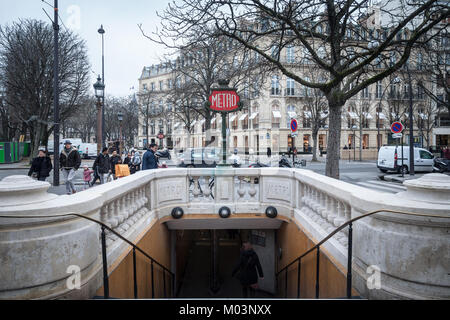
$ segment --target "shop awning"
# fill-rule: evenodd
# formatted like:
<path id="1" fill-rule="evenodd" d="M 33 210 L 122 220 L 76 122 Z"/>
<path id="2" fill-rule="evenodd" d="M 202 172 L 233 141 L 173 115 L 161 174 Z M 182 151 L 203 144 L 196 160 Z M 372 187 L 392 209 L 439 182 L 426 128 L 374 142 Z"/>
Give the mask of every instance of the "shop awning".
<path id="1" fill-rule="evenodd" d="M 174 129 L 176 129 L 180 126 L 180 122 L 178 122 L 174 125 Z"/>
<path id="2" fill-rule="evenodd" d="M 246 120 L 244 119 L 249 115 L 246 113 L 240 116 L 242 117 L 239 118 L 239 122 L 240 121 Z"/>
<path id="3" fill-rule="evenodd" d="M 384 120 L 386 119 L 386 115 L 385 117 L 384 113 L 378 113 L 378 115 L 379 119 Z"/>
<path id="4" fill-rule="evenodd" d="M 211 124 L 213 124 L 215 122 L 216 118 L 217 117 L 213 117 L 211 120 Z"/>
<path id="5" fill-rule="evenodd" d="M 363 114 L 366 119 L 373 119 L 372 115 L 369 113 L 365 113 Z"/>
<path id="6" fill-rule="evenodd" d="M 238 115 L 234 115 L 230 117 L 229 122 L 231 122 L 235 120 L 237 116 Z"/>
<path id="7" fill-rule="evenodd" d="M 252 114 L 249 118 L 251 120 L 255 119 L 258 115 L 260 113 L 256 112 Z"/>
<path id="8" fill-rule="evenodd" d="M 304 117 L 310 119 L 312 117 L 312 113 L 309 111 L 304 111 Z"/>
<path id="9" fill-rule="evenodd" d="M 293 111 L 288 111 L 288 114 L 291 119 L 294 118 L 298 117 L 297 116 L 297 113 Z"/>
<path id="10" fill-rule="evenodd" d="M 276 118 L 281 118 L 281 114 L 280 111 L 274 110 L 271 112 L 273 113 L 273 117 Z"/>
<path id="11" fill-rule="evenodd" d="M 358 117 L 356 113 L 352 112 L 348 112 L 348 116 L 349 114 L 350 118 L 355 119 L 359 118 Z"/>

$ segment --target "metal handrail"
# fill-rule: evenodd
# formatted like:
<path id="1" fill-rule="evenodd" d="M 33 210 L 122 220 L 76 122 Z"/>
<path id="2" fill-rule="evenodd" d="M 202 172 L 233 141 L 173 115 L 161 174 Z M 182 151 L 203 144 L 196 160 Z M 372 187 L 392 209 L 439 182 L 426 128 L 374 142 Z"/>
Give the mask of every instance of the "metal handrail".
<path id="1" fill-rule="evenodd" d="M 18 218 L 20 219 L 25 218 L 29 219 L 44 218 L 56 218 L 74 216 L 85 219 L 100 225 L 102 230 L 102 250 L 103 268 L 104 296 L 107 300 L 109 297 L 109 284 L 107 271 L 106 248 L 106 243 L 105 228 L 109 231 L 131 246 L 133 249 L 133 269 L 134 291 L 135 298 L 137 298 L 137 288 L 136 265 L 136 249 L 151 261 L 152 287 L 152 298 L 154 298 L 154 293 L 153 264 L 155 263 L 163 269 L 164 273 L 164 294 L 166 297 L 165 278 L 165 272 L 168 272 L 172 279 L 172 295 L 175 287 L 174 280 L 175 274 L 148 254 L 142 249 L 115 231 L 99 220 L 77 213 L 65 213 L 67 214 L 55 215 L 24 216 L 8 215 L 0 215 L 0 218 Z"/>
<path id="2" fill-rule="evenodd" d="M 348 244 L 347 265 L 347 298 L 351 298 L 352 274 L 352 244 L 353 222 L 374 214 L 384 212 L 405 215 L 410 215 L 424 217 L 449 219 L 450 217 L 435 215 L 424 214 L 402 211 L 398 211 L 386 209 L 382 209 L 373 211 L 354 218 L 344 223 L 333 231 L 318 243 L 288 264 L 276 273 L 276 279 L 284 271 L 286 272 L 285 281 L 286 282 L 285 289 L 285 295 L 287 298 L 287 282 L 288 284 L 287 269 L 298 261 L 297 298 L 300 298 L 300 281 L 301 259 L 313 251 L 317 249 L 316 258 L 316 298 L 319 298 L 319 268 L 320 246 L 336 234 L 347 226 L 349 226 Z"/>

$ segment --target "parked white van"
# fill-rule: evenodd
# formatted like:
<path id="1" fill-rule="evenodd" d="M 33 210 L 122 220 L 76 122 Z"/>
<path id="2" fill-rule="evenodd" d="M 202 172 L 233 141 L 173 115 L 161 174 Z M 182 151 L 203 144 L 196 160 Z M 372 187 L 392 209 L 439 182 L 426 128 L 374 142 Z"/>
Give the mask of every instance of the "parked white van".
<path id="1" fill-rule="evenodd" d="M 97 144 L 93 143 L 81 143 L 79 147 L 79 151 L 80 151 L 83 158 L 86 159 L 95 158 L 97 155 Z"/>
<path id="2" fill-rule="evenodd" d="M 403 151 L 404 157 L 402 154 L 402 150 L 401 146 L 384 146 L 379 149 L 378 155 L 377 166 L 381 172 L 393 171 L 407 173 L 409 172 L 409 153 L 410 151 L 409 146 L 403 146 Z M 425 149 L 421 148 L 414 148 L 414 170 L 420 172 L 418 171 L 432 172 L 433 170 L 434 155 Z M 403 168 L 402 165 L 402 157 L 403 159 Z"/>

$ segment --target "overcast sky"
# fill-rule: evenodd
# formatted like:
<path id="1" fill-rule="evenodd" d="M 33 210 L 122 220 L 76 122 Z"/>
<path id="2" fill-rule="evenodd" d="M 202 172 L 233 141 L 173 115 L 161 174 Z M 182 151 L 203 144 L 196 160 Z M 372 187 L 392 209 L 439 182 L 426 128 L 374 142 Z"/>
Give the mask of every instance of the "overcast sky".
<path id="1" fill-rule="evenodd" d="M 156 15 L 156 11 L 161 12 L 168 4 L 170 0 L 59 0 L 60 16 L 65 26 L 79 35 L 82 39 L 86 40 L 91 67 L 91 83 L 95 83 L 97 75 L 101 73 L 101 36 L 97 31 L 102 23 L 105 30 L 105 76 L 106 94 L 111 95 L 124 96 L 132 93 L 131 87 L 138 88 L 138 81 L 143 67 L 159 62 L 164 53 L 164 49 L 143 37 L 137 25 L 141 22 L 146 33 L 152 33 L 159 25 L 159 21 Z M 42 9 L 43 7 L 53 19 L 53 12 L 51 7 L 40 0 L 0 0 L 0 25 L 8 24 L 21 18 L 31 18 L 51 22 Z M 45 0 L 53 6 L 54 0 Z"/>

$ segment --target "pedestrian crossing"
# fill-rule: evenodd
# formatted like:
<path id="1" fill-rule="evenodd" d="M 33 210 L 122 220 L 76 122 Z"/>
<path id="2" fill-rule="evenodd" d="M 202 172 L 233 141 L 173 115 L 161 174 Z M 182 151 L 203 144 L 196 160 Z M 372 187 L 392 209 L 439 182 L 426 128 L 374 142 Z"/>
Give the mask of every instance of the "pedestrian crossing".
<path id="1" fill-rule="evenodd" d="M 401 184 L 397 183 L 383 181 L 375 180 L 368 180 L 370 181 L 362 182 L 356 182 L 357 185 L 371 189 L 381 192 L 390 193 L 394 193 L 403 192 L 407 190 L 407 188 Z"/>

